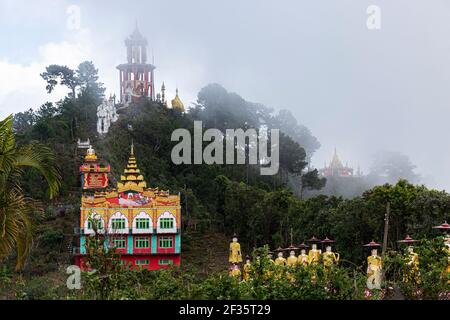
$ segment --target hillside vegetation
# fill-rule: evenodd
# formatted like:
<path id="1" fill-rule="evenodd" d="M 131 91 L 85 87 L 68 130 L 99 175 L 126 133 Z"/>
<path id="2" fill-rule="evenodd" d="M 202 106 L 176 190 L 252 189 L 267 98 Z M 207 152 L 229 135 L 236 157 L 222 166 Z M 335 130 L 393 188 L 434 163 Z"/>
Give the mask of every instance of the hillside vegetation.
<path id="1" fill-rule="evenodd" d="M 44 204 L 46 214 L 31 217 L 35 225 L 31 253 L 21 275 L 10 273 L 14 255 L 2 264 L 2 278 L 9 279 L 11 287 L 2 293 L 7 298 L 13 293 L 21 296 L 26 288 L 33 288 L 33 282 L 45 282 L 47 278 L 64 280 L 64 267 L 71 263 L 70 249 L 73 239 L 72 228 L 77 226 L 81 192 L 78 169 L 84 155 L 76 146 L 77 139 L 85 140 L 89 138 L 101 160 L 111 164 L 113 184 L 119 178 L 128 158 L 130 145 L 133 140 L 138 164 L 150 186 L 166 189 L 181 194 L 183 222 L 182 268 L 188 268 L 197 279 L 208 278 L 211 284 L 206 290 L 211 290 L 218 278 L 217 271 L 227 269 L 228 241 L 233 233 L 237 234 L 246 254 L 251 254 L 254 248 L 268 245 L 272 248 L 300 243 L 314 235 L 323 239 L 327 236 L 336 240 L 336 250 L 341 254 L 343 271 L 336 271 L 346 285 L 353 285 L 350 265 L 362 266 L 368 253 L 362 245 L 373 240 L 382 241 L 386 206 L 388 202 L 391 208 L 388 249 L 398 250 L 397 241 L 408 234 L 417 238 L 435 237 L 431 227 L 449 218 L 450 195 L 443 191 L 429 190 L 424 186 L 414 185 L 405 180 L 378 186 L 366 191 L 360 196 L 349 199 L 320 195 L 304 199 L 300 198 L 298 190 L 322 189 L 326 181 L 318 176 L 317 171 L 307 171 L 308 163 L 320 144 L 307 128 L 297 123 L 287 110 L 275 113 L 267 107 L 247 101 L 217 84 L 208 85 L 199 92 L 197 104 L 184 114 L 157 103 L 144 100 L 121 110 L 119 120 L 113 124 L 105 137 L 98 137 L 96 131 L 96 107 L 101 102 L 103 90 L 93 67 L 86 68 L 95 76 L 74 88 L 70 95 L 56 104 L 47 103 L 36 109 L 14 115 L 14 132 L 18 146 L 37 141 L 53 149 L 62 179 L 59 196 L 51 200 L 41 176 L 32 170 L 25 170 L 21 180 L 21 185 L 25 193 Z M 274 176 L 261 176 L 258 165 L 175 165 L 171 160 L 171 151 L 176 142 L 171 142 L 171 134 L 175 129 L 184 128 L 192 132 L 194 120 L 202 120 L 205 129 L 216 128 L 224 132 L 228 128 L 280 128 L 280 171 Z M 226 297 L 247 297 L 249 291 L 241 286 L 241 290 Z M 357 298 L 350 290 L 343 293 L 346 298 Z M 202 292 L 202 297 L 212 297 L 212 293 Z M 280 298 L 272 293 L 263 296 Z M 175 277 L 173 281 L 185 281 Z"/>

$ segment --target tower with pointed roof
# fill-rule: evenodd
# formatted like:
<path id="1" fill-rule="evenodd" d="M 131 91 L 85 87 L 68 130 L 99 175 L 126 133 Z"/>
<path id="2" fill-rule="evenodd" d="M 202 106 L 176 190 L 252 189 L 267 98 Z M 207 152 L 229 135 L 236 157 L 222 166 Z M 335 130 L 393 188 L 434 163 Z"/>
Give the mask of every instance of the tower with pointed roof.
<path id="1" fill-rule="evenodd" d="M 147 48 L 148 42 L 141 34 L 136 23 L 133 33 L 125 39 L 125 43 L 127 55 L 127 63 L 118 65 L 120 85 L 120 102 L 126 105 L 132 102 L 136 102 L 142 97 L 150 98 L 151 100 L 155 100 L 154 81 L 154 71 L 155 67 L 153 64 L 147 63 Z"/>
<path id="2" fill-rule="evenodd" d="M 168 106 L 167 105 L 165 94 L 165 84 L 163 81 L 161 88 L 161 102 L 164 106 Z"/>
<path id="3" fill-rule="evenodd" d="M 134 153 L 134 144 L 131 145 L 131 150 L 127 165 L 127 166 L 124 170 L 123 175 L 121 175 L 121 182 L 118 182 L 117 186 L 118 188 L 118 192 L 132 192 L 136 193 L 141 192 L 147 187 L 147 184 L 137 165 L 136 159 Z"/>

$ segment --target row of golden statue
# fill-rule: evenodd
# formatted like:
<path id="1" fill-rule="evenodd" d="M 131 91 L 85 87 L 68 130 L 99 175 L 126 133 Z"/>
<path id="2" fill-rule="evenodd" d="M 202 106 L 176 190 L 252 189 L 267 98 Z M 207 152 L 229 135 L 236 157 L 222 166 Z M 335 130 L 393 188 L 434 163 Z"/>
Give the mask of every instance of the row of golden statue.
<path id="1" fill-rule="evenodd" d="M 275 265 L 291 267 L 298 265 L 306 266 L 307 265 L 316 265 L 322 262 L 325 267 L 330 267 L 339 263 L 340 256 L 339 253 L 333 252 L 331 244 L 335 242 L 335 241 L 328 238 L 321 240 L 314 236 L 307 241 L 310 245 L 303 243 L 296 247 L 292 244 L 287 248 L 282 248 L 280 247 L 275 250 L 277 253 L 277 258 L 273 259 L 273 252 L 269 251 L 268 254 L 269 261 L 272 261 Z M 230 246 L 229 261 L 231 265 L 230 270 L 230 275 L 238 277 L 241 277 L 241 271 L 238 264 L 243 261 L 242 258 L 241 248 L 236 235 L 234 235 Z M 249 256 L 246 256 L 246 261 L 243 267 L 242 278 L 244 280 L 249 280 L 249 272 L 251 264 L 251 260 Z M 318 249 L 318 244 L 320 243 L 325 246 L 325 251 L 322 253 L 322 249 Z M 284 255 L 285 250 L 289 252 L 289 256 L 285 259 Z M 300 249 L 300 254 L 296 257 L 296 251 Z M 311 247 L 311 249 L 307 252 L 307 248 Z"/>
<path id="2" fill-rule="evenodd" d="M 339 253 L 332 251 L 332 244 L 336 242 L 328 238 L 321 240 L 314 236 L 307 241 L 310 246 L 303 243 L 298 246 L 291 245 L 286 248 L 279 248 L 275 250 L 277 253 L 277 258 L 273 261 L 273 252 L 269 252 L 269 258 L 275 265 L 291 267 L 298 265 L 315 265 L 322 263 L 325 268 L 329 268 L 333 265 L 338 265 L 340 258 Z M 367 287 L 369 290 L 381 288 L 382 276 L 382 258 L 378 254 L 378 249 L 382 245 L 373 241 L 363 246 L 370 248 L 371 254 L 367 258 Z M 408 235 L 406 238 L 397 242 L 407 245 L 406 254 L 405 256 L 407 269 L 403 276 L 403 282 L 413 281 L 415 283 L 420 283 L 419 262 L 419 255 L 415 253 L 413 243 L 417 241 L 413 239 Z M 235 234 L 230 244 L 229 259 L 231 266 L 229 271 L 230 275 L 241 278 L 241 271 L 238 265 L 243 262 L 242 258 L 241 247 Z M 242 280 L 248 280 L 251 263 L 250 257 L 246 256 L 246 261 L 243 267 Z M 446 234 L 444 238 L 449 263 L 445 272 L 450 275 L 450 237 Z M 441 225 L 432 228 L 449 231 L 450 225 L 446 222 Z M 319 243 L 326 248 L 324 252 L 317 247 Z M 284 255 L 285 250 L 289 252 L 289 256 L 285 259 Z M 296 250 L 300 250 L 300 254 L 296 255 Z M 306 254 L 306 251 L 311 245 L 311 249 Z"/>

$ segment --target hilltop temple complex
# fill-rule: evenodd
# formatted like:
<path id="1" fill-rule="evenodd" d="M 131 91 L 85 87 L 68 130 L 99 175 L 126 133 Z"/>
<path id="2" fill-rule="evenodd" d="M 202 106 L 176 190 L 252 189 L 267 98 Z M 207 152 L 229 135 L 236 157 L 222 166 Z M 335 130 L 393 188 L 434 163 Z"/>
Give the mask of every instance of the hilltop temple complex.
<path id="1" fill-rule="evenodd" d="M 160 94 L 155 92 L 154 70 L 156 69 L 154 62 L 148 64 L 147 47 L 148 43 L 146 39 L 140 32 L 136 24 L 133 33 L 125 39 L 127 62 L 119 65 L 116 67 L 119 71 L 119 83 L 120 87 L 119 104 L 115 104 L 115 94 L 113 99 L 105 100 L 97 109 L 97 119 L 98 117 L 97 131 L 101 136 L 107 133 L 111 124 L 118 119 L 117 110 L 122 107 L 127 107 L 132 103 L 136 103 L 143 99 L 146 99 L 160 103 L 164 106 L 168 107 L 165 94 L 166 87 L 163 81 Z M 178 88 L 176 88 L 176 95 L 171 101 L 171 108 L 184 112 L 185 108 L 178 94 Z"/>
<path id="2" fill-rule="evenodd" d="M 362 176 L 362 173 L 359 168 L 359 166 L 355 174 L 354 169 L 348 166 L 348 164 L 344 165 L 338 157 L 336 149 L 335 148 L 333 157 L 328 166 L 325 162 L 325 164 L 323 168 L 319 170 L 320 175 L 324 177 L 358 177 Z"/>
<path id="3" fill-rule="evenodd" d="M 116 188 L 109 187 L 109 180 L 110 166 L 99 163 L 95 150 L 91 146 L 87 151 L 80 169 L 83 193 L 80 211 L 80 226 L 77 231 L 79 246 L 76 251 L 75 260 L 77 265 L 84 269 L 88 269 L 86 256 L 89 252 L 89 237 L 96 235 L 104 238 L 105 249 L 114 248 L 116 253 L 120 254 L 120 258 L 123 262 L 131 267 L 140 267 L 152 270 L 180 264 L 181 240 L 180 234 L 181 218 L 180 195 L 172 195 L 167 191 L 156 188 L 149 188 L 138 166 L 132 145 L 127 165 L 122 174 Z"/>

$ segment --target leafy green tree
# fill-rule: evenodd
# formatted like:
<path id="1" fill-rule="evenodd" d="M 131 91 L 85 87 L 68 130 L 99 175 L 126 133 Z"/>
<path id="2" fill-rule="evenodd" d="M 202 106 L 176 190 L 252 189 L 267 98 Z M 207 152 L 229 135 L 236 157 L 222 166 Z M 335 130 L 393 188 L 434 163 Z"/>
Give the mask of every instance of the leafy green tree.
<path id="1" fill-rule="evenodd" d="M 0 221 L 2 221 L 0 231 L 0 260 L 5 258 L 11 254 L 15 248 L 17 252 L 16 269 L 20 269 L 24 264 L 29 253 L 32 238 L 33 222 L 33 214 L 39 211 L 39 209 L 34 201 L 24 195 L 21 184 L 21 178 L 26 168 L 31 168 L 37 170 L 46 180 L 49 190 L 49 196 L 52 197 L 57 193 L 60 185 L 59 174 L 55 164 L 55 157 L 52 151 L 48 148 L 40 144 L 34 143 L 18 147 L 16 144 L 13 131 L 13 123 L 12 116 L 10 116 L 0 122 Z"/>
<path id="2" fill-rule="evenodd" d="M 301 198 L 302 200 L 304 190 L 319 190 L 323 188 L 326 184 L 327 180 L 326 178 L 320 177 L 317 169 L 313 170 L 309 171 L 301 175 L 300 200 Z"/>
<path id="3" fill-rule="evenodd" d="M 105 90 L 102 83 L 99 82 L 98 69 L 95 68 L 94 64 L 90 61 L 86 61 L 81 63 L 76 71 L 76 76 L 80 85 L 81 94 L 88 92 L 102 96 Z"/>
<path id="4" fill-rule="evenodd" d="M 70 97 L 74 99 L 76 96 L 76 89 L 79 85 L 79 81 L 75 74 L 74 70 L 71 69 L 66 66 L 54 65 L 49 65 L 44 73 L 41 74 L 41 76 L 47 83 L 46 89 L 48 93 L 51 93 L 58 84 L 59 79 L 59 84 L 65 86 L 69 88 L 71 92 Z"/>
<path id="5" fill-rule="evenodd" d="M 22 112 L 21 112 L 14 114 L 13 125 L 13 129 L 15 134 L 18 135 L 24 135 L 29 132 L 37 120 L 37 118 L 35 114 L 31 108 L 29 110 Z"/>
<path id="6" fill-rule="evenodd" d="M 429 239 L 422 239 L 414 244 L 414 250 L 418 255 L 419 259 L 418 270 L 414 277 L 409 277 L 405 278 L 405 274 L 410 272 L 407 264 L 410 260 L 406 252 L 401 252 L 407 248 L 396 251 L 391 251 L 385 258 L 383 263 L 388 283 L 393 286 L 399 287 L 405 298 L 414 300 L 423 299 L 431 300 L 448 299 L 447 295 L 450 290 L 449 274 L 445 271 L 448 265 L 448 253 L 444 246 L 444 241 L 443 237 L 436 237 Z"/>

